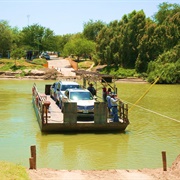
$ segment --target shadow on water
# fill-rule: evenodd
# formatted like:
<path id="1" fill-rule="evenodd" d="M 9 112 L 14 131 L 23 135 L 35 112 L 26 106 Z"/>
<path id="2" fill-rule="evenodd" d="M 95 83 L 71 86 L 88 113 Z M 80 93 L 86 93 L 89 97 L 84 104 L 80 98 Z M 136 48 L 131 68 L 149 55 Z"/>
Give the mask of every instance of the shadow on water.
<path id="1" fill-rule="evenodd" d="M 77 117 L 77 121 L 91 122 L 94 121 L 94 117 Z"/>

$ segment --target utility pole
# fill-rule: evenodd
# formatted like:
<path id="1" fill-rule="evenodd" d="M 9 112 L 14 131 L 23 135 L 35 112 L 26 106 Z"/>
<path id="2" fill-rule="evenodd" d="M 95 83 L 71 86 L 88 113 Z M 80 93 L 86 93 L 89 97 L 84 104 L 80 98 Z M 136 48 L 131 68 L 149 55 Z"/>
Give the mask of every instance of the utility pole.
<path id="1" fill-rule="evenodd" d="M 28 27 L 29 25 L 29 21 L 30 15 L 27 15 L 28 23 Z"/>

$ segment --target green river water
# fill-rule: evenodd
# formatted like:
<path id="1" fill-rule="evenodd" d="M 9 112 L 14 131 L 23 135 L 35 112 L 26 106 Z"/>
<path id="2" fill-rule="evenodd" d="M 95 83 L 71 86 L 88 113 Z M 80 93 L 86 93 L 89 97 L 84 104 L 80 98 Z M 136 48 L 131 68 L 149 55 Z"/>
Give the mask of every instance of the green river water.
<path id="1" fill-rule="evenodd" d="M 44 93 L 44 85 L 53 83 L 55 81 L 33 80 L 0 80 L 0 161 L 10 161 L 24 166 L 29 168 L 30 148 L 31 145 L 36 145 L 37 155 L 37 168 L 71 169 L 90 170 L 94 169 L 98 170 L 105 169 L 128 169 L 157 168 L 162 167 L 161 151 L 166 151 L 167 155 L 167 162 L 169 167 L 180 153 L 180 85 L 157 85 L 153 86 L 146 96 L 139 101 L 138 106 L 132 106 L 143 94 L 149 88 L 150 84 L 139 83 L 117 83 L 118 95 L 124 101 L 128 102 L 130 110 L 129 114 L 130 124 L 124 133 L 117 133 L 97 134 L 93 133 L 89 134 L 42 134 L 39 127 L 34 111 L 31 98 L 32 86 L 35 81 L 39 91 Z"/>

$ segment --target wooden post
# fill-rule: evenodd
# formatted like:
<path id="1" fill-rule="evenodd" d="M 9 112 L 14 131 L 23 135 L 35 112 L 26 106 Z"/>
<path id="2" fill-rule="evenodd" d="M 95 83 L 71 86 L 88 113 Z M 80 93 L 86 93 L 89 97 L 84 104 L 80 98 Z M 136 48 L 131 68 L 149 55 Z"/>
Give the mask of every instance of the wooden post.
<path id="1" fill-rule="evenodd" d="M 163 171 L 167 171 L 167 165 L 166 156 L 166 152 L 164 151 L 162 151 L 162 155 L 163 167 Z"/>
<path id="2" fill-rule="evenodd" d="M 45 124 L 44 118 L 44 114 L 45 110 L 44 112 L 45 105 L 43 104 L 41 104 L 41 116 L 42 124 Z"/>
<path id="3" fill-rule="evenodd" d="M 125 114 L 124 109 L 124 103 L 122 103 L 123 113 L 123 122 L 125 118 L 124 115 L 125 115 L 124 112 Z"/>
<path id="4" fill-rule="evenodd" d="M 120 119 L 121 117 L 121 102 L 119 100 L 119 104 L 118 113 Z"/>
<path id="5" fill-rule="evenodd" d="M 48 121 L 48 110 L 50 105 L 50 101 L 44 101 L 44 106 L 45 110 L 44 108 L 45 115 L 45 119 L 46 121 L 45 122 L 47 125 Z"/>
<path id="6" fill-rule="evenodd" d="M 83 88 L 86 88 L 86 80 L 84 76 L 83 77 Z"/>
<path id="7" fill-rule="evenodd" d="M 30 147 L 31 153 L 31 158 L 29 159 L 30 163 L 30 169 L 36 169 L 36 146 L 35 145 Z"/>
<path id="8" fill-rule="evenodd" d="M 28 169 L 34 169 L 34 159 L 32 157 L 30 158 L 29 159 L 30 168 Z"/>

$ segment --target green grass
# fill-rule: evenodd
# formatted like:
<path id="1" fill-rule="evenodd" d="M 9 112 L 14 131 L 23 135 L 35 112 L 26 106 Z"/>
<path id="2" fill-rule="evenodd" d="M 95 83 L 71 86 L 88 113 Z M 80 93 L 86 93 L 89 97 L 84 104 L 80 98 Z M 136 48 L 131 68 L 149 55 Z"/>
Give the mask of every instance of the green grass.
<path id="1" fill-rule="evenodd" d="M 3 180 L 30 180 L 29 176 L 25 168 L 19 165 L 14 164 L 12 163 L 4 162 L 0 162 L 0 179 Z"/>
<path id="2" fill-rule="evenodd" d="M 32 61 L 27 62 L 27 61 L 23 59 L 19 60 L 5 59 L 0 59 L 0 71 L 15 71 L 19 70 L 32 69 L 39 69 L 43 67 L 43 64 L 47 63 L 46 62 L 46 60 L 42 59 L 35 59 Z"/>
<path id="3" fill-rule="evenodd" d="M 91 66 L 94 62 L 89 60 L 87 61 L 80 61 L 78 64 L 78 68 L 81 69 L 87 69 L 91 67 Z"/>

